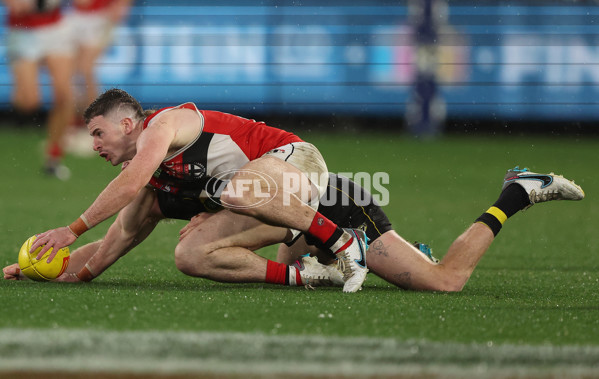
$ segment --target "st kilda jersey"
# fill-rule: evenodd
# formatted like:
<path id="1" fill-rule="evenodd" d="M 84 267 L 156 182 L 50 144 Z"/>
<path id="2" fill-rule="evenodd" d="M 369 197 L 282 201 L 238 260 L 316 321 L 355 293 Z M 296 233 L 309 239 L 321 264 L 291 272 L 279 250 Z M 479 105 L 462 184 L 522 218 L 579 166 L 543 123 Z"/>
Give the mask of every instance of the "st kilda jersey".
<path id="1" fill-rule="evenodd" d="M 194 103 L 186 103 L 178 106 L 160 109 L 145 119 L 144 130 L 152 125 L 152 120 L 158 115 L 173 109 L 185 108 L 197 112 L 202 124 L 201 131 L 194 140 L 164 160 L 154 174 L 149 184 L 158 189 L 187 199 L 200 200 L 208 211 L 214 211 L 220 209 L 219 195 L 235 172 L 248 162 L 257 159 L 271 150 L 290 143 L 303 142 L 300 138 L 289 132 L 268 126 L 264 123 L 217 111 L 198 110 Z"/>
<path id="2" fill-rule="evenodd" d="M 55 0 L 38 0 L 36 4 L 36 8 L 34 12 L 16 15 L 18 14 L 9 13 L 7 20 L 7 24 L 12 28 L 27 29 L 34 29 L 40 27 L 56 24 L 60 21 L 62 17 L 60 5 L 61 5 L 61 1 Z"/>

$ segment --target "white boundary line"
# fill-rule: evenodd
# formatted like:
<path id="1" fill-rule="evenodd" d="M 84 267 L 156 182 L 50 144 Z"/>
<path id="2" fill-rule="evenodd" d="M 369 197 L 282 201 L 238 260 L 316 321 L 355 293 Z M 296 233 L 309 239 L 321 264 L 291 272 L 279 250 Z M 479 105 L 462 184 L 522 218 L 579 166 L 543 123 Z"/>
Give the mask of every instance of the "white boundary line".
<path id="1" fill-rule="evenodd" d="M 430 375 L 452 377 L 553 377 L 572 376 L 599 377 L 599 346 L 581 346 L 464 344 L 421 341 L 405 341 L 389 338 L 306 336 L 286 336 L 258 334 L 202 332 L 120 331 L 70 329 L 0 329 L 0 373 L 21 370 L 31 372 L 82 372 L 178 374 L 192 373 L 243 374 L 261 375 L 273 374 L 359 376 Z"/>

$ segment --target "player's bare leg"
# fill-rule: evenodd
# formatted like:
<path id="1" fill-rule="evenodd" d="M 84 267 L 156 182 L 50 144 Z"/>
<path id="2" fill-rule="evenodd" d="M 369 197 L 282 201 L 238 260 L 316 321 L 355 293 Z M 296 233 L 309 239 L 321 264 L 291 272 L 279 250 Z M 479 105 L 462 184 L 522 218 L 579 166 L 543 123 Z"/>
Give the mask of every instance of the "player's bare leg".
<path id="1" fill-rule="evenodd" d="M 71 83 L 72 71 L 72 58 L 67 55 L 48 56 L 45 61 L 50 74 L 53 86 L 53 92 L 54 102 L 48 116 L 48 143 L 46 162 L 46 171 L 56 176 L 61 179 L 68 179 L 69 173 L 61 165 L 64 147 L 64 138 L 66 129 L 74 114 L 74 102 Z"/>
<path id="2" fill-rule="evenodd" d="M 306 159 L 306 166 L 313 164 L 315 167 L 305 167 L 305 172 L 314 172 L 314 178 L 309 178 L 300 170 L 286 161 L 270 156 L 265 156 L 248 163 L 233 177 L 221 196 L 221 202 L 231 211 L 239 214 L 253 217 L 267 224 L 289 228 L 310 234 L 318 239 L 337 256 L 340 261 L 345 281 L 343 292 L 355 292 L 359 290 L 367 274 L 365 251 L 368 245 L 363 231 L 343 230 L 307 204 L 315 197 L 321 197 L 318 188 L 309 180 L 324 180 L 326 176 L 318 177 L 327 167 L 315 148 L 314 159 Z M 243 188 L 243 196 L 238 195 Z"/>
<path id="3" fill-rule="evenodd" d="M 493 233 L 483 224 L 473 224 L 453 242 L 445 256 L 438 264 L 434 263 L 422 254 L 410 243 L 393 231 L 387 232 L 372 243 L 368 252 L 369 266 L 372 272 L 391 283 L 405 289 L 418 290 L 460 291 L 469 279 L 475 267 L 491 244 L 494 238 Z"/>
<path id="4" fill-rule="evenodd" d="M 39 65 L 37 61 L 23 60 L 18 60 L 11 65 L 14 80 L 12 100 L 15 107 L 18 112 L 31 113 L 35 111 L 39 108 L 40 104 L 39 75 Z"/>
<path id="5" fill-rule="evenodd" d="M 266 259 L 253 252 L 259 248 L 288 240 L 292 233 L 286 228 L 276 227 L 264 224 L 254 218 L 237 214 L 225 210 L 212 215 L 206 214 L 194 217 L 186 227 L 182 229 L 180 241 L 175 250 L 175 261 L 179 270 L 188 275 L 205 278 L 221 282 L 254 283 L 268 283 L 294 286 L 299 285 L 315 286 L 326 285 L 343 285 L 343 279 L 339 272 L 332 270 L 312 259 L 305 259 L 295 266 L 293 262 L 282 264 Z"/>
<path id="6" fill-rule="evenodd" d="M 222 282 L 264 282 L 267 268 L 267 260 L 257 255 L 252 251 L 265 246 L 281 242 L 286 239 L 288 231 L 284 228 L 275 227 L 264 224 L 252 217 L 240 215 L 225 210 L 212 215 L 207 221 L 199 223 L 194 228 L 184 228 L 181 239 L 175 250 L 175 262 L 180 271 L 188 275 L 205 278 Z"/>
<path id="7" fill-rule="evenodd" d="M 403 288 L 424 290 L 461 291 L 478 263 L 502 228 L 504 222 L 516 213 L 537 203 L 555 200 L 580 200 L 584 198 L 584 191 L 572 181 L 555 174 L 537 174 L 517 167 L 507 171 L 501 193 L 497 201 L 484 213 L 461 235 L 453 242 L 446 254 L 438 265 L 427 262 L 429 267 L 423 266 L 413 259 L 397 258 L 393 262 L 379 258 L 393 255 L 404 254 L 409 258 L 415 254 L 408 254 L 410 244 L 396 234 L 388 232 L 372 244 L 370 250 L 374 260 L 369 262 L 373 271 L 377 268 L 384 278 Z M 388 264 L 395 269 L 389 270 L 384 264 Z M 397 271 L 401 266 L 405 269 Z"/>
<path id="8" fill-rule="evenodd" d="M 316 211 L 307 204 L 313 196 L 319 196 L 318 192 L 311 185 L 307 177 L 299 170 L 293 166 L 277 158 L 266 156 L 248 163 L 234 176 L 221 197 L 222 204 L 226 206 L 230 205 L 229 209 L 233 212 L 253 217 L 267 224 L 279 226 L 284 225 L 297 230 L 308 231 Z"/>
<path id="9" fill-rule="evenodd" d="M 494 237 L 489 228 L 481 224 L 474 224 L 455 240 L 440 263 L 434 263 L 414 247 L 412 243 L 405 240 L 394 231 L 388 231 L 372 242 L 367 252 L 368 265 L 371 272 L 402 289 L 419 290 L 460 291 L 466 283 L 477 264 L 493 241 Z M 317 251 L 314 246 L 307 246 L 304 239 L 300 238 L 291 248 L 281 245 L 278 252 L 277 261 L 286 262 L 308 252 L 315 253 L 322 259 L 326 259 L 327 255 Z"/>
<path id="10" fill-rule="evenodd" d="M 474 269 L 501 229 L 504 222 L 519 211 L 527 208 L 536 203 L 554 200 L 580 200 L 584 198 L 583 190 L 571 181 L 555 174 L 539 174 L 516 168 L 507 172 L 499 199 L 462 234 L 453 242 L 443 259 L 437 264 L 428 259 L 412 245 L 393 231 L 388 231 L 371 243 L 367 253 L 370 270 L 386 280 L 402 288 L 416 290 L 460 291 L 469 279 Z M 308 251 L 314 252 L 314 247 L 307 246 L 303 238 L 290 248 L 283 245 L 279 247 L 278 260 L 284 262 Z"/>

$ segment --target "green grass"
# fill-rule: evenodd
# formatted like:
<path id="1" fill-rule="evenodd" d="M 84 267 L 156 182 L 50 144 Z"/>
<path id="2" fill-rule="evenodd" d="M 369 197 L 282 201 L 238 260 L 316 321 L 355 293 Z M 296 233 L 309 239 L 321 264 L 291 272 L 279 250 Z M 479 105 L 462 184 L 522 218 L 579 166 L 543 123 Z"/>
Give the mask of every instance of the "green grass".
<path id="1" fill-rule="evenodd" d="M 266 285 L 223 284 L 187 277 L 175 270 L 173 253 L 182 221 L 160 224 L 150 238 L 90 284 L 67 284 L 0 281 L 0 294 L 3 306 L 0 328 L 85 329 L 113 331 L 161 331 L 234 332 L 285 335 L 392 338 L 404 341 L 416 340 L 454 344 L 507 344 L 541 346 L 599 346 L 599 258 L 597 254 L 599 203 L 594 196 L 599 190 L 597 171 L 599 140 L 582 138 L 517 137 L 448 137 L 433 141 L 416 141 L 398 134 L 324 134 L 299 132 L 301 136 L 319 146 L 332 172 L 389 172 L 391 201 L 385 208 L 396 230 L 407 239 L 430 243 L 436 256 L 441 257 L 454 239 L 497 198 L 505 169 L 520 163 L 536 171 L 554 170 L 576 180 L 585 190 L 587 198 L 581 202 L 560 202 L 541 204 L 509 220 L 461 293 L 448 294 L 401 291 L 371 274 L 361 292 L 345 295 L 338 289 L 307 290 Z M 0 193 L 0 265 L 15 263 L 19 246 L 32 234 L 67 224 L 80 214 L 119 171 L 97 158 L 87 159 L 68 157 L 67 162 L 74 175 L 66 184 L 39 175 L 41 132 L 4 129 L 0 131 L 0 151 L 5 165 Z M 100 238 L 109 226 L 106 222 L 82 236 L 75 246 Z M 275 248 L 265 248 L 259 254 L 274 258 Z"/>

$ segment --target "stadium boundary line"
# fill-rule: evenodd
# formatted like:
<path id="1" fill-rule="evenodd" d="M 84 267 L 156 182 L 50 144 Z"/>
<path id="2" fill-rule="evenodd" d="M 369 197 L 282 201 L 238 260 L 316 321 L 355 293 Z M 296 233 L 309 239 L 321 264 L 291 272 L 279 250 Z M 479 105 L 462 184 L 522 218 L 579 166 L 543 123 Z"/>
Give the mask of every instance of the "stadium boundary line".
<path id="1" fill-rule="evenodd" d="M 356 377 L 434 376 L 439 377 L 524 377 L 529 378 L 552 377 L 599 377 L 599 346 L 574 346 L 495 344 L 474 344 L 448 343 L 387 338 L 319 336 L 313 335 L 270 335 L 255 333 L 237 333 L 166 331 L 128 331 L 69 329 L 0 329 L 0 374 L 9 372 L 44 373 L 58 372 L 77 373 L 81 372 L 114 374 L 123 373 L 161 375 L 165 376 L 203 373 L 222 375 L 270 375 Z"/>

